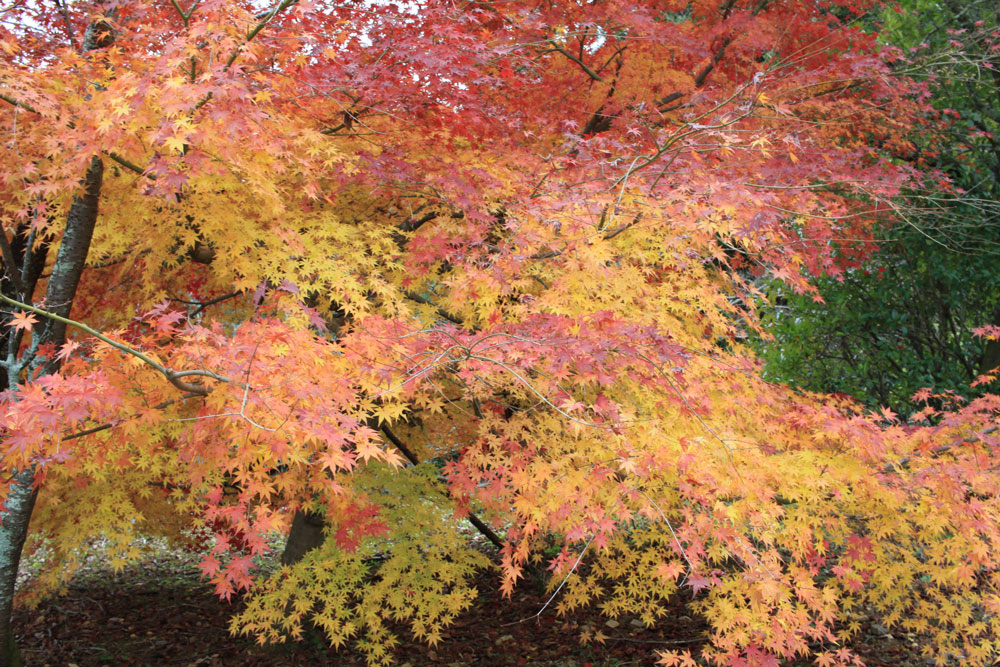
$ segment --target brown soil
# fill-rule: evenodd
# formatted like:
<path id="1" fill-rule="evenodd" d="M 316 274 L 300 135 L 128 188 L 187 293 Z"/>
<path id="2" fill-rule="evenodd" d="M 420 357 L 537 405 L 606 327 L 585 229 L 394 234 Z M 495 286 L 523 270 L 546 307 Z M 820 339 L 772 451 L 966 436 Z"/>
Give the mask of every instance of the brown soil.
<path id="1" fill-rule="evenodd" d="M 296 644 L 263 648 L 246 639 L 228 633 L 228 619 L 240 602 L 221 602 L 183 562 L 161 556 L 118 574 L 98 568 L 78 577 L 63 596 L 51 598 L 35 609 L 18 611 L 15 620 L 19 643 L 26 666 L 88 666 L 95 665 L 206 666 L 365 665 L 362 657 L 348 649 L 337 651 L 326 646 L 315 636 Z M 395 653 L 395 664 L 419 667 L 424 665 L 483 666 L 531 665 L 552 667 L 654 665 L 656 649 L 690 649 L 695 656 L 707 626 L 684 608 L 683 601 L 659 624 L 649 629 L 633 618 L 604 619 L 592 609 L 558 617 L 548 609 L 537 619 L 517 622 L 534 616 L 548 598 L 537 586 L 521 585 L 511 600 L 501 600 L 494 575 L 485 572 L 476 584 L 481 594 L 476 604 L 445 631 L 444 642 L 432 648 L 401 633 L 402 643 Z M 869 665 L 923 665 L 915 641 L 887 635 L 879 626 L 871 626 L 853 647 Z M 609 638 L 602 644 L 581 644 L 581 634 L 597 628 Z"/>

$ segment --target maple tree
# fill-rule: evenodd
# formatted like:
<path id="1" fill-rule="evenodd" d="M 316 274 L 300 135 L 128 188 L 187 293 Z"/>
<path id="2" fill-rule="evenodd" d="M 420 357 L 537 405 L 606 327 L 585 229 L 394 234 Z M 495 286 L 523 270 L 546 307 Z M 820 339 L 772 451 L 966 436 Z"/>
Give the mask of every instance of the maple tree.
<path id="1" fill-rule="evenodd" d="M 9 618 L 21 549 L 47 549 L 55 566 L 34 580 L 24 600 L 58 589 L 71 576 L 81 546 L 102 534 L 117 566 L 138 555 L 133 537 L 157 532 L 179 541 L 211 533 L 201 570 L 222 597 L 246 590 L 249 602 L 232 627 L 264 641 L 298 637 L 312 623 L 336 644 L 355 640 L 373 664 L 390 661 L 394 622 L 432 643 L 474 596 L 469 575 L 489 562 L 463 535 L 466 518 L 502 543 L 500 575 L 508 592 L 553 542 L 551 613 L 599 601 L 603 613 L 656 621 L 672 596 L 687 594 L 712 627 L 702 659 L 718 664 L 773 664 L 778 657 L 813 655 L 820 665 L 857 662 L 850 650 L 830 647 L 858 631 L 850 612 L 870 606 L 888 626 L 926 635 L 933 653 L 983 665 L 996 655 L 998 524 L 994 457 L 997 397 L 989 395 L 951 412 L 923 411 L 924 426 L 763 382 L 742 338 L 757 325 L 752 277 L 766 271 L 808 292 L 807 275 L 842 272 L 870 250 L 870 229 L 894 212 L 893 198 L 921 172 L 898 158 L 913 149 L 907 134 L 926 107 L 926 86 L 892 74 L 903 57 L 852 22 L 867 3 L 788 0 L 598 3 L 335 3 L 282 0 L 268 7 L 222 0 L 54 4 L 24 0 L 6 9 L 0 26 L 3 172 L 0 178 L 4 276 L 3 523 L 0 535 L 0 638 L 14 661 Z M 256 568 L 270 534 L 309 514 L 325 517 L 325 540 L 268 576 Z M 664 652 L 663 664 L 685 664 L 686 655 Z"/>

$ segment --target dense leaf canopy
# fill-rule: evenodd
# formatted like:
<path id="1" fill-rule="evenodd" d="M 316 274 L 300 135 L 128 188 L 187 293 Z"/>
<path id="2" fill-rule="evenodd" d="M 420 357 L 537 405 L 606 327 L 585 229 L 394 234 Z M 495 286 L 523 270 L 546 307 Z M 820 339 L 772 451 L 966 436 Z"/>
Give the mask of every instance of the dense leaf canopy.
<path id="1" fill-rule="evenodd" d="M 509 591 L 554 540 L 552 612 L 589 603 L 654 622 L 671 596 L 688 595 L 713 628 L 705 658 L 717 664 L 768 664 L 775 657 L 814 655 L 824 664 L 848 664 L 854 657 L 832 644 L 856 631 L 848 612 L 869 606 L 888 624 L 931 636 L 935 649 L 983 665 L 996 655 L 998 522 L 994 458 L 997 399 L 991 395 L 920 427 L 861 413 L 851 404 L 766 383 L 741 341 L 756 324 L 753 278 L 766 272 L 810 291 L 805 275 L 842 272 L 870 250 L 870 229 L 891 215 L 901 190 L 925 176 L 902 158 L 914 150 L 909 133 L 927 110 L 925 84 L 893 75 L 903 57 L 854 23 L 867 3 L 799 0 L 553 3 L 337 3 L 283 1 L 269 8 L 228 0 L 93 4 L 15 3 L 2 17 L 0 212 L 4 225 L 5 373 L 3 466 L 13 481 L 30 469 L 40 490 L 29 548 L 45 545 L 60 565 L 35 582 L 34 593 L 50 590 L 70 576 L 77 546 L 102 533 L 122 560 L 136 556 L 130 541 L 139 532 L 162 532 L 181 540 L 198 528 L 215 534 L 201 569 L 222 596 L 251 588 L 252 601 L 233 626 L 266 640 L 298 635 L 310 620 L 337 643 L 357 638 L 374 663 L 388 661 L 394 620 L 431 642 L 475 593 L 465 582 L 485 562 L 458 530 L 470 509 L 504 534 L 501 575 Z M 321 510 L 329 524 L 326 544 L 268 577 L 258 576 L 254 559 L 297 510 Z M 73 295 L 69 342 L 52 334 L 70 305 L 46 300 L 66 274 L 53 250 L 74 244 L 77 214 L 92 199 L 100 204 L 86 269 Z"/>

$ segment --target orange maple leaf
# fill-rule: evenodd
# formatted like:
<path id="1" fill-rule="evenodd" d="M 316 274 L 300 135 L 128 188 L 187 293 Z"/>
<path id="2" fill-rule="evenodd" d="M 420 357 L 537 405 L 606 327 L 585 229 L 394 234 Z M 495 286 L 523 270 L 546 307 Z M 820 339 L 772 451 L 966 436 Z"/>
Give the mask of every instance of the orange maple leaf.
<path id="1" fill-rule="evenodd" d="M 30 331 L 35 323 L 37 323 L 37 319 L 34 314 L 22 310 L 17 313 L 12 314 L 12 320 L 6 324 L 12 327 L 16 330 L 21 330 Z"/>
<path id="2" fill-rule="evenodd" d="M 679 576 L 683 573 L 685 569 L 683 565 L 677 561 L 672 561 L 670 564 L 663 563 L 656 567 L 655 571 L 657 576 L 664 581 L 669 580 L 676 581 Z"/>
<path id="3" fill-rule="evenodd" d="M 79 343 L 71 340 L 60 346 L 59 350 L 56 354 L 56 358 L 63 361 L 69 358 L 76 349 L 80 347 Z"/>

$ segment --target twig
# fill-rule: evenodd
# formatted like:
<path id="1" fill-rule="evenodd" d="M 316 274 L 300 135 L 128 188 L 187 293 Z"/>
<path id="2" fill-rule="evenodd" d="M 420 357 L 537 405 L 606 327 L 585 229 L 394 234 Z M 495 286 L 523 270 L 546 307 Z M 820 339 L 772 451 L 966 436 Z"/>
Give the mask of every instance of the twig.
<path id="1" fill-rule="evenodd" d="M 233 383 L 229 378 L 207 370 L 196 370 L 176 371 L 160 364 L 141 352 L 123 343 L 114 340 L 104 335 L 87 325 L 55 314 L 40 308 L 13 299 L 0 293 L 0 299 L 12 305 L 35 313 L 52 320 L 77 328 L 90 334 L 111 346 L 127 354 L 134 356 L 161 373 L 169 382 L 180 390 L 198 395 L 204 396 L 211 392 L 209 388 L 203 385 L 186 382 L 181 378 L 188 377 L 205 377 L 228 383 Z"/>
<path id="2" fill-rule="evenodd" d="M 554 49 L 578 65 L 589 77 L 598 82 L 604 82 L 603 78 L 595 72 L 580 59 L 564 49 L 559 43 L 553 40 L 550 43 Z"/>
<path id="3" fill-rule="evenodd" d="M 505 627 L 521 623 L 539 617 L 551 603 L 566 583 L 570 577 L 575 571 L 594 539 L 592 536 L 579 555 L 575 563 L 543 606 L 535 615 L 510 623 L 505 624 L 500 627 Z"/>

